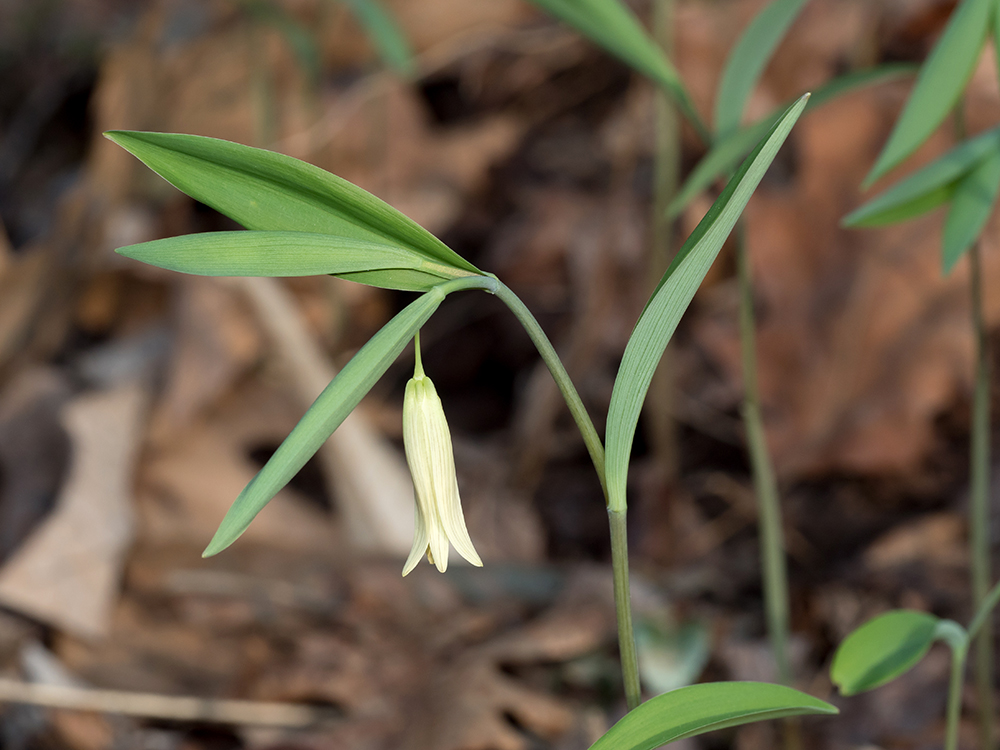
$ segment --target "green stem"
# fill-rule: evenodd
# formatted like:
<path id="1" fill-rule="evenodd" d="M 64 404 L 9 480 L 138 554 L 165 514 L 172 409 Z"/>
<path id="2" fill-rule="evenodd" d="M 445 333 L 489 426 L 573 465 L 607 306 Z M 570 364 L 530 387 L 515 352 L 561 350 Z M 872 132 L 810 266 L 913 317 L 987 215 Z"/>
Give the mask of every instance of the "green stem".
<path id="1" fill-rule="evenodd" d="M 1000 601 L 1000 581 L 987 593 L 977 611 L 968 628 L 969 639 L 974 638 L 983 626 L 990 618 L 992 611 Z"/>
<path id="2" fill-rule="evenodd" d="M 741 226 L 737 234 L 737 258 L 740 302 L 739 315 L 744 385 L 743 417 L 756 497 L 758 502 L 763 588 L 768 628 L 780 683 L 789 685 L 791 680 L 787 649 L 789 626 L 789 597 L 781 512 L 776 482 L 767 446 L 761 411 L 758 384 L 752 278 L 744 234 Z"/>
<path id="3" fill-rule="evenodd" d="M 958 750 L 958 741 L 965 667 L 967 652 L 967 643 L 957 647 L 953 647 L 953 651 L 947 708 L 946 731 L 945 750 Z"/>
<path id="4" fill-rule="evenodd" d="M 570 413 L 577 424 L 597 473 L 606 501 L 607 497 L 604 451 L 603 444 L 579 395 L 554 348 L 535 318 L 519 298 L 501 282 L 497 281 L 494 294 L 505 303 L 525 329 L 551 373 L 568 406 Z"/>
<path id="5" fill-rule="evenodd" d="M 627 707 L 630 712 L 641 703 L 641 692 L 637 656 L 631 612 L 626 523 L 626 511 L 608 510 L 611 536 L 614 594 L 616 609 L 621 663 Z"/>
<path id="6" fill-rule="evenodd" d="M 986 601 L 991 580 L 990 549 L 990 464 L 990 409 L 988 345 L 984 319 L 980 245 L 976 242 L 969 251 L 970 267 L 970 291 L 972 322 L 975 344 L 975 374 L 970 441 L 970 563 L 974 606 L 980 609 Z M 993 633 L 991 608 L 987 608 L 977 628 L 978 634 L 975 640 L 974 668 L 979 708 L 980 748 L 990 750 L 994 747 L 993 734 Z"/>

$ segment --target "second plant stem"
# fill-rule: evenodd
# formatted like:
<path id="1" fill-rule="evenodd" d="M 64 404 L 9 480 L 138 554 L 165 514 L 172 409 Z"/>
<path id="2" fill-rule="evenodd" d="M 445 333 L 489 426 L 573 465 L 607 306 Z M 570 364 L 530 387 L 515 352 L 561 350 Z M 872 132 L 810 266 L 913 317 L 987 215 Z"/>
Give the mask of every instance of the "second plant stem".
<path id="1" fill-rule="evenodd" d="M 736 234 L 739 295 L 739 326 L 744 386 L 744 397 L 742 411 L 755 492 L 758 504 L 762 575 L 767 625 L 779 681 L 786 685 L 790 684 L 791 678 L 788 656 L 789 602 L 782 517 L 776 481 L 767 445 L 762 416 L 757 375 L 757 364 L 752 276 L 743 227 L 739 226 Z"/>
<path id="2" fill-rule="evenodd" d="M 556 382 L 580 431 L 598 475 L 606 503 L 608 498 L 605 478 L 604 447 L 580 397 L 555 349 L 530 311 L 512 291 L 497 280 L 495 285 L 483 286 L 505 303 L 525 329 Z M 622 672 L 627 705 L 631 711 L 641 703 L 641 693 L 633 625 L 631 612 L 626 519 L 626 511 L 609 510 L 614 590 Z"/>
<path id="3" fill-rule="evenodd" d="M 990 587 L 990 463 L 990 370 L 983 307 L 983 296 L 980 247 L 977 242 L 969 249 L 971 318 L 975 348 L 975 373 L 970 441 L 970 562 L 974 608 L 982 605 Z M 994 747 L 993 736 L 993 636 L 992 615 L 987 615 L 974 641 L 974 667 L 979 705 L 980 749 L 990 750 Z"/>

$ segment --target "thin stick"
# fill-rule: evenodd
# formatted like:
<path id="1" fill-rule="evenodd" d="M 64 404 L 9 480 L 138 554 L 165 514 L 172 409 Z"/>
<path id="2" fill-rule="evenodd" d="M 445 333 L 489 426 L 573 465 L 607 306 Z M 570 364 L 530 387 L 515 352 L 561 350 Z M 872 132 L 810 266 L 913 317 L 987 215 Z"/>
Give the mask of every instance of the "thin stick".
<path id="1" fill-rule="evenodd" d="M 84 688 L 61 685 L 27 683 L 7 678 L 0 678 L 0 702 L 10 702 L 54 708 L 182 721 L 295 728 L 307 727 L 332 718 L 331 711 L 305 706 L 280 703 L 171 696 L 158 694 Z"/>

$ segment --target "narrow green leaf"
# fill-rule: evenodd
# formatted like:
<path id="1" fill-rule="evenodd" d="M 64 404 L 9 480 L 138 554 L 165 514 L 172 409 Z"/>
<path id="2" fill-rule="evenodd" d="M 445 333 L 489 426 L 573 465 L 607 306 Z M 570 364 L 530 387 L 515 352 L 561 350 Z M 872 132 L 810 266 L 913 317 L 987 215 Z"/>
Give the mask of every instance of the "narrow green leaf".
<path id="1" fill-rule="evenodd" d="M 712 207 L 681 248 L 659 283 L 639 319 L 626 347 L 612 393 L 607 423 L 606 454 L 606 475 L 610 510 L 620 511 L 625 509 L 625 487 L 630 453 L 640 411 L 654 371 L 671 336 L 700 284 L 758 184 L 808 102 L 808 93 L 786 111 L 743 163 Z"/>
<path id="2" fill-rule="evenodd" d="M 980 56 L 987 36 L 995 0 L 962 0 L 955 10 L 940 38 L 921 69 L 913 90 L 886 144 L 862 187 L 867 187 L 912 154 L 935 130 L 958 102 Z"/>
<path id="3" fill-rule="evenodd" d="M 377 0 L 346 0 L 355 16 L 366 32 L 385 64 L 398 74 L 407 77 L 411 76 L 417 71 L 410 45 L 395 19 L 385 7 Z"/>
<path id="4" fill-rule="evenodd" d="M 773 0 L 757 14 L 744 31 L 728 57 L 717 92 L 715 107 L 715 130 L 717 135 L 722 137 L 739 127 L 747 101 L 777 47 L 808 0 Z"/>
<path id="5" fill-rule="evenodd" d="M 677 71 L 658 45 L 649 36 L 633 13 L 619 0 L 532 0 L 536 5 L 570 25 L 585 36 L 661 86 L 679 106 L 706 144 L 711 142 L 711 135 L 697 111 Z"/>
<path id="6" fill-rule="evenodd" d="M 957 184 L 944 228 L 942 246 L 942 267 L 945 274 L 949 273 L 960 258 L 972 245 L 980 235 L 994 207 L 1000 187 L 1000 147 L 986 157 Z"/>
<path id="7" fill-rule="evenodd" d="M 718 140 L 692 171 L 667 210 L 668 217 L 674 219 L 687 207 L 694 198 L 721 176 L 731 171 L 764 135 L 787 107 L 786 105 L 754 124 L 741 128 Z M 908 64 L 889 64 L 855 72 L 834 79 L 813 92 L 807 107 L 810 111 L 840 96 L 868 86 L 885 82 L 915 72 L 916 68 Z"/>
<path id="8" fill-rule="evenodd" d="M 357 405 L 437 308 L 444 297 L 444 292 L 436 288 L 418 298 L 398 314 L 367 342 L 329 384 L 266 464 L 237 497 L 203 555 L 207 557 L 219 553 L 235 541 L 247 528 L 252 520 L 264 507 L 295 475 L 315 453 Z"/>
<path id="9" fill-rule="evenodd" d="M 922 659 L 934 641 L 939 618 L 929 614 L 910 610 L 895 610 L 877 617 L 852 632 L 837 649 L 831 669 L 831 678 L 843 695 L 851 695 L 873 689 L 889 682 L 906 672 Z"/>
<path id="10" fill-rule="evenodd" d="M 843 221 L 843 225 L 851 227 L 877 227 L 905 220 L 929 211 L 951 199 L 960 180 L 988 156 L 1000 149 L 1000 127 L 985 132 L 960 144 L 939 158 L 888 189 L 851 213 Z"/>
<path id="11" fill-rule="evenodd" d="M 314 166 L 285 155 L 217 139 L 191 135 L 127 131 L 108 131 L 106 137 L 126 149 L 183 192 L 228 216 L 248 229 L 274 231 L 297 231 L 330 235 L 397 246 L 411 250 L 434 262 L 477 274 L 481 272 L 416 223 L 376 197 L 351 183 Z"/>
<path id="12" fill-rule="evenodd" d="M 643 703 L 626 715 L 591 746 L 590 750 L 651 750 L 667 743 L 712 731 L 758 721 L 813 714 L 837 715 L 838 709 L 828 703 L 791 688 L 774 684 L 751 682 L 719 682 L 700 684 L 681 688 L 662 694 Z"/>
<path id="13" fill-rule="evenodd" d="M 327 235 L 299 232 L 237 231 L 193 234 L 153 241 L 119 248 L 117 252 L 127 257 L 165 269 L 203 276 L 301 276 L 329 274 L 353 278 L 358 274 L 380 271 L 406 272 L 410 282 L 400 287 L 382 283 L 377 286 L 415 291 L 426 291 L 444 281 L 467 274 L 451 267 L 431 263 L 413 251 L 396 246 Z"/>

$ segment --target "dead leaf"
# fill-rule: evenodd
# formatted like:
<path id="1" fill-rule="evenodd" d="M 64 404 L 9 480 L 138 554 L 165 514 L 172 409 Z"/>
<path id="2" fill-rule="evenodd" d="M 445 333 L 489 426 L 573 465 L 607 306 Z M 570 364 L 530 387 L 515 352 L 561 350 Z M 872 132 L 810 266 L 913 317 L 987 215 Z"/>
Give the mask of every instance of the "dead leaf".
<path id="1" fill-rule="evenodd" d="M 0 600 L 7 606 L 84 638 L 98 638 L 107 634 L 110 615 L 117 597 L 124 555 L 132 539 L 133 521 L 131 480 L 139 446 L 147 395 L 143 387 L 134 383 L 111 391 L 81 396 L 67 405 L 63 417 L 74 448 L 69 475 L 54 511 L 0 571 Z"/>

